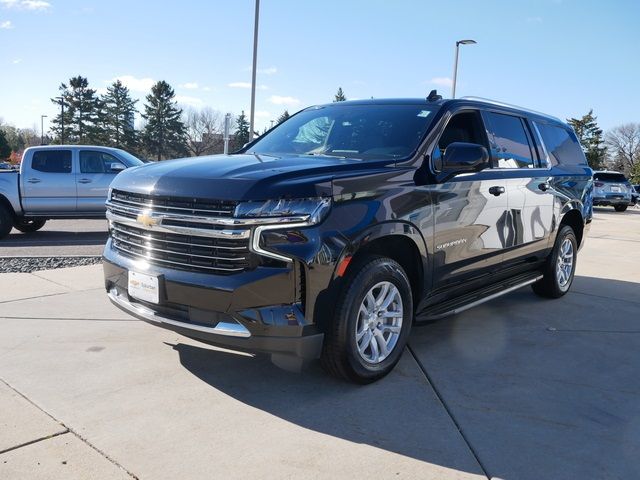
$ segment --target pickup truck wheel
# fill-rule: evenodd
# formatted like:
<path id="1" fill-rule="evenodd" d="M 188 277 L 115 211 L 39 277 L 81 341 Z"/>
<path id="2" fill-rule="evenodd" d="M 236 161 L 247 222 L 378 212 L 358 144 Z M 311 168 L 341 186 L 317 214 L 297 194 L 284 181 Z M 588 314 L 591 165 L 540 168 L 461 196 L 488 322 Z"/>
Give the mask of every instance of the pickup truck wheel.
<path id="1" fill-rule="evenodd" d="M 532 285 L 533 291 L 538 295 L 549 298 L 559 298 L 567 293 L 573 281 L 576 267 L 577 253 L 577 242 L 575 234 L 572 228 L 567 225 L 563 225 L 558 233 L 554 247 L 546 263 L 543 271 L 544 277 L 540 280 Z"/>
<path id="2" fill-rule="evenodd" d="M 330 374 L 363 384 L 372 382 L 388 374 L 400 359 L 407 341 L 413 318 L 413 308 L 411 287 L 407 275 L 398 263 L 388 258 L 374 256 L 370 256 L 357 263 L 345 279 L 346 288 L 339 298 L 332 323 L 326 332 L 321 361 L 323 366 Z"/>
<path id="3" fill-rule="evenodd" d="M 9 210 L 4 206 L 0 204 L 0 240 L 7 236 L 10 232 L 13 226 L 13 216 Z"/>
<path id="4" fill-rule="evenodd" d="M 626 205 L 615 205 L 614 207 L 617 212 L 622 212 L 626 211 L 628 206 Z"/>
<path id="5" fill-rule="evenodd" d="M 45 225 L 47 219 L 31 218 L 22 218 L 15 221 L 13 227 L 20 231 L 24 233 L 34 232 L 40 229 Z"/>

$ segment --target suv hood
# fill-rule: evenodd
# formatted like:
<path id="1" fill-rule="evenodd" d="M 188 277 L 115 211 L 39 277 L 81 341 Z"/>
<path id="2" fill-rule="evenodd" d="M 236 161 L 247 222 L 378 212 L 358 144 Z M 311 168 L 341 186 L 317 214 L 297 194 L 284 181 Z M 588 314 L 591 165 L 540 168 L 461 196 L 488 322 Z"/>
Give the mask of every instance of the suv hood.
<path id="1" fill-rule="evenodd" d="M 241 201 L 246 200 L 264 200 L 283 197 L 299 198 L 332 195 L 332 180 L 337 177 L 350 177 L 378 171 L 388 171 L 388 166 L 393 165 L 394 161 L 374 162 L 367 162 L 360 160 L 310 156 L 285 156 L 279 157 L 249 154 L 222 155 L 163 161 L 126 170 L 117 175 L 111 185 L 112 188 L 137 193 L 169 196 Z"/>

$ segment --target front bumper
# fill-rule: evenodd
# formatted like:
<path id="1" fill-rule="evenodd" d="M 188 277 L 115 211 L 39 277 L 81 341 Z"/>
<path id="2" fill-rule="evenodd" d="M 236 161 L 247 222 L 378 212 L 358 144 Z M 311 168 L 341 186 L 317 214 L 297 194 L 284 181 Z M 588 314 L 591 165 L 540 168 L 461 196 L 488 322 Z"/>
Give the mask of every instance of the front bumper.
<path id="1" fill-rule="evenodd" d="M 323 335 L 316 326 L 305 318 L 302 305 L 296 301 L 296 275 L 293 268 L 258 267 L 254 270 L 230 276 L 225 276 L 178 271 L 141 263 L 125 256 L 113 249 L 110 240 L 106 246 L 103 257 L 106 291 L 112 303 L 134 317 L 212 345 L 244 351 L 269 353 L 275 363 L 286 368 L 298 368 L 302 361 L 318 358 L 321 352 Z M 128 295 L 128 270 L 151 274 L 159 277 L 160 303 L 156 305 L 138 300 Z"/>

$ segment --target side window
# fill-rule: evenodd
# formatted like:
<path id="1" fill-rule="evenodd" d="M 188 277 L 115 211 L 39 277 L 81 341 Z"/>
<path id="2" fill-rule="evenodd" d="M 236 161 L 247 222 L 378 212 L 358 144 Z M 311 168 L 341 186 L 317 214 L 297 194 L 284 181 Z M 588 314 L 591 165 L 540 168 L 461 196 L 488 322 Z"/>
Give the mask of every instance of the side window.
<path id="1" fill-rule="evenodd" d="M 534 168 L 534 163 L 532 149 L 525 128 L 522 118 L 516 116 L 491 112 L 486 112 L 490 123 L 490 130 L 493 136 L 492 154 L 494 158 L 494 167 L 501 168 Z"/>
<path id="2" fill-rule="evenodd" d="M 538 122 L 534 122 L 541 136 L 549 156 L 549 160 L 553 166 L 560 164 L 563 165 L 585 165 L 587 162 L 581 147 L 574 133 L 567 129 L 557 126 Z"/>
<path id="3" fill-rule="evenodd" d="M 93 151 L 80 151 L 80 171 L 83 173 L 114 173 L 119 170 L 112 169 L 112 164 L 116 163 L 124 166 L 124 164 L 112 155 L 105 152 Z"/>
<path id="4" fill-rule="evenodd" d="M 34 152 L 31 168 L 37 171 L 49 173 L 71 173 L 72 169 L 72 152 L 69 150 L 44 150 Z"/>
<path id="5" fill-rule="evenodd" d="M 442 159 L 447 148 L 451 144 L 457 142 L 473 143 L 482 145 L 488 148 L 483 124 L 478 111 L 465 111 L 454 115 L 449 121 L 439 139 L 437 145 L 432 154 L 435 169 L 440 171 Z"/>

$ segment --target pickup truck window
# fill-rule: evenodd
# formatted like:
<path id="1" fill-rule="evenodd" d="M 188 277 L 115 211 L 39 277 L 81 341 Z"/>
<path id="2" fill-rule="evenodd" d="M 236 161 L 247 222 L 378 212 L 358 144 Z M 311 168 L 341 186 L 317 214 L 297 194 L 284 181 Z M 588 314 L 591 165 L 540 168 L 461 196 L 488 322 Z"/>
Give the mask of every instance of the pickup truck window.
<path id="1" fill-rule="evenodd" d="M 582 165 L 586 164 L 586 160 L 581 148 L 577 140 L 567 129 L 539 122 L 535 122 L 549 155 L 551 164 L 555 166 L 559 164 L 568 165 Z"/>
<path id="2" fill-rule="evenodd" d="M 112 155 L 105 152 L 93 151 L 80 151 L 80 169 L 82 173 L 114 173 L 111 167 L 113 163 L 117 163 L 123 165 L 122 162 Z"/>
<path id="3" fill-rule="evenodd" d="M 42 150 L 34 152 L 32 162 L 31 168 L 40 172 L 55 173 L 71 173 L 72 169 L 72 152 L 69 150 Z"/>
<path id="4" fill-rule="evenodd" d="M 375 105 L 359 104 L 361 105 L 333 105 L 308 109 L 295 115 L 271 131 L 246 150 L 250 153 L 284 155 L 316 155 L 342 157 L 361 159 L 402 158 L 407 157 L 416 150 L 433 118 L 433 113 L 440 107 L 424 104 L 397 104 Z"/>
<path id="5" fill-rule="evenodd" d="M 532 149 L 528 139 L 523 121 L 520 117 L 492 112 L 487 112 L 490 124 L 490 130 L 493 135 L 494 145 L 492 149 L 495 162 L 493 167 L 502 168 L 534 168 L 534 163 Z"/>

